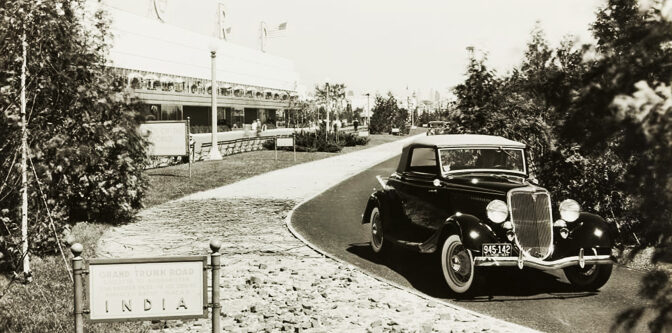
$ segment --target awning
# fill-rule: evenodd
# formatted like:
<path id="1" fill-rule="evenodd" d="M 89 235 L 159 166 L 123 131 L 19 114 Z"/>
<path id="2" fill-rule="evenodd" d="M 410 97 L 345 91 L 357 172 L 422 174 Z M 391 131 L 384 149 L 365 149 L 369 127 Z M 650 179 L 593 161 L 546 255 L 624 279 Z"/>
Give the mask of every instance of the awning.
<path id="1" fill-rule="evenodd" d="M 232 89 L 235 91 L 242 91 L 245 89 L 241 86 L 236 86 Z"/>
<path id="2" fill-rule="evenodd" d="M 226 89 L 230 89 L 231 87 L 231 85 L 229 84 L 223 84 L 219 87 Z"/>
<path id="3" fill-rule="evenodd" d="M 246 90 L 246 92 L 254 92 L 258 90 L 252 87 L 248 87 Z"/>
<path id="4" fill-rule="evenodd" d="M 163 83 L 168 83 L 175 82 L 175 80 L 171 77 L 164 76 L 160 78 L 160 82 Z"/>

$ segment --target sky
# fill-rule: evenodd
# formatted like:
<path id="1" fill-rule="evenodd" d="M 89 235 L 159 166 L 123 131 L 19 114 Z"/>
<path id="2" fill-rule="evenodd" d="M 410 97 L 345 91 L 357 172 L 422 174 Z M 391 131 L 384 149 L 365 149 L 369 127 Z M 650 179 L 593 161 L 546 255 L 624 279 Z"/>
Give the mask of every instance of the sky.
<path id="1" fill-rule="evenodd" d="M 604 0 L 393 0 L 340 0 L 336 1 L 316 0 L 230 0 L 224 2 L 227 6 L 232 30 L 228 41 L 259 49 L 259 24 L 263 20 L 269 28 L 287 21 L 287 29 L 278 37 L 268 39 L 266 52 L 292 59 L 303 83 L 310 90 L 315 84 L 327 80 L 344 83 L 357 93 L 385 93 L 389 91 L 401 94 L 407 89 L 426 96 L 432 88 L 445 96 L 449 89 L 463 80 L 467 62 L 466 46 L 473 46 L 481 52 L 487 52 L 488 63 L 500 73 L 505 73 L 519 63 L 535 22 L 539 21 L 551 45 L 557 45 L 564 36 L 572 34 L 581 42 L 592 42 L 589 27 Z"/>

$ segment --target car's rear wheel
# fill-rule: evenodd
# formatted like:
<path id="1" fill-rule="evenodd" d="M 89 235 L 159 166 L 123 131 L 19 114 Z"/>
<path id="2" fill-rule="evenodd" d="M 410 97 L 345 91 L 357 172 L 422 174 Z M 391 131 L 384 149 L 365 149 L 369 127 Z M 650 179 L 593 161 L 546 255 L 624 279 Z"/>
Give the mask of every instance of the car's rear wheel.
<path id="1" fill-rule="evenodd" d="M 592 291 L 601 288 L 608 280 L 612 272 L 612 264 L 608 264 L 604 265 L 587 265 L 583 268 L 576 266 L 565 267 L 563 270 L 568 280 L 576 289 L 584 291 Z"/>
<path id="2" fill-rule="evenodd" d="M 458 235 L 451 235 L 444 241 L 441 252 L 441 262 L 444 278 L 450 289 L 454 292 L 460 294 L 468 292 L 473 284 L 474 276 L 474 261 L 471 253 L 462 243 Z"/>
<path id="3" fill-rule="evenodd" d="M 383 226 L 383 222 L 381 217 L 379 208 L 377 206 L 372 209 L 370 214 L 369 227 L 370 225 L 371 246 L 372 250 L 376 253 L 381 253 L 388 247 L 385 243 L 384 231 Z"/>

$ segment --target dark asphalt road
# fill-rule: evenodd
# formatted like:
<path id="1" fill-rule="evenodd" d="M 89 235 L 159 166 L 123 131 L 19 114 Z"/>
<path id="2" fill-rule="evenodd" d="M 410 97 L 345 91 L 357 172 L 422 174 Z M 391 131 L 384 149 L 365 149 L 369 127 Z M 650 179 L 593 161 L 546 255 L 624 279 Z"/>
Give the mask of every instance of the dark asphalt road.
<path id="1" fill-rule="evenodd" d="M 444 299 L 466 308 L 498 318 L 543 331 L 554 332 L 609 332 L 617 314 L 630 306 L 644 302 L 637 295 L 640 280 L 643 273 L 616 266 L 609 282 L 598 292 L 574 292 L 570 290 L 562 272 L 545 273 L 531 269 L 491 268 L 480 275 L 478 290 L 473 298 L 465 299 L 456 298 L 450 294 L 443 280 L 438 256 L 425 255 L 396 251 L 380 259 L 370 249 L 367 228 L 360 223 L 367 199 L 374 187 L 379 187 L 374 175 L 389 176 L 396 166 L 398 158 L 393 158 L 347 180 L 301 206 L 294 212 L 292 221 L 294 228 L 308 240 L 321 249 L 378 276 L 412 288 L 431 296 Z M 641 323 L 636 331 L 648 331 L 645 324 Z"/>

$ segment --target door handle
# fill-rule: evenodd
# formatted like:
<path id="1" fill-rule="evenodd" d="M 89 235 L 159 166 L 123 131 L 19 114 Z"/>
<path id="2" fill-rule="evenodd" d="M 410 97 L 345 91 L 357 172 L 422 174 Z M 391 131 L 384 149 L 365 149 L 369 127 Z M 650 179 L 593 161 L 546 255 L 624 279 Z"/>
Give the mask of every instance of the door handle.
<path id="1" fill-rule="evenodd" d="M 436 193 L 439 191 L 436 189 L 429 189 L 428 192 L 432 193 Z"/>

